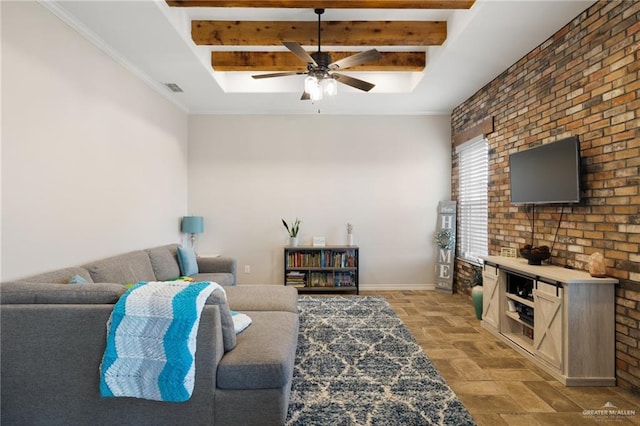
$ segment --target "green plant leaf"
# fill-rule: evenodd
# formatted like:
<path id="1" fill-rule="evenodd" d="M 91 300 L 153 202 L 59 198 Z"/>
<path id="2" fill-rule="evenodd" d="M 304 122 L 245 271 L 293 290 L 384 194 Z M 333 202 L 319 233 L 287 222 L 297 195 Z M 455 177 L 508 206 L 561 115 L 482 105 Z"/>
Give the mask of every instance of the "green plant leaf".
<path id="1" fill-rule="evenodd" d="M 290 237 L 297 237 L 299 231 L 299 227 L 301 222 L 297 217 L 294 222 L 292 224 L 291 229 L 288 225 L 287 222 L 283 219 L 281 219 L 284 226 L 288 233 Z"/>
<path id="2" fill-rule="evenodd" d="M 289 229 L 289 228 L 285 220 L 283 219 L 282 218 L 282 222 L 285 228 L 290 236 L 294 236 Z"/>
<path id="3" fill-rule="evenodd" d="M 294 222 L 292 224 L 291 229 L 283 218 L 282 222 L 290 237 L 297 237 L 299 231 L 299 227 L 301 222 L 297 217 Z"/>

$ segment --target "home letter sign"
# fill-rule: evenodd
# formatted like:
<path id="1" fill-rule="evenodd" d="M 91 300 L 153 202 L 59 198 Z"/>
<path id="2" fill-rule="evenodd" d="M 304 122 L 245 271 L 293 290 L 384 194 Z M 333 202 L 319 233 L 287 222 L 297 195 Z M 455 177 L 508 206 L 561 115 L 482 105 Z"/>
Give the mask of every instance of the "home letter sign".
<path id="1" fill-rule="evenodd" d="M 436 289 L 453 295 L 454 256 L 455 252 L 456 208 L 456 201 L 441 201 L 438 205 L 438 213 L 435 239 L 438 253 L 436 267 Z"/>

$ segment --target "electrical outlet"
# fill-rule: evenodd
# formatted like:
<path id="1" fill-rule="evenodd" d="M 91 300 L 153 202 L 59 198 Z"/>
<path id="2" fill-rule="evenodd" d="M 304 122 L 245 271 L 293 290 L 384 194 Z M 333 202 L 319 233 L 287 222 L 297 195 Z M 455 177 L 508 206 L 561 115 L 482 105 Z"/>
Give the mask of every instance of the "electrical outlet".
<path id="1" fill-rule="evenodd" d="M 245 265 L 244 268 L 244 273 L 246 274 L 250 274 L 251 272 L 251 270 L 250 265 Z"/>

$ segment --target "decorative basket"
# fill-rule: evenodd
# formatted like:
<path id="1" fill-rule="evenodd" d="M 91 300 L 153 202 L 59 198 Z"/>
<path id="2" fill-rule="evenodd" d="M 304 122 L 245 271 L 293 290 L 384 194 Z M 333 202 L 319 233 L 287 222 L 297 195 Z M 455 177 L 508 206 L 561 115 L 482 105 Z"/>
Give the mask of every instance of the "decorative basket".
<path id="1" fill-rule="evenodd" d="M 533 265 L 541 265 L 542 261 L 547 259 L 551 256 L 550 252 L 547 247 L 547 250 L 533 251 L 537 248 L 528 249 L 530 248 L 523 248 L 519 250 L 522 257 L 528 260 L 528 264 Z"/>

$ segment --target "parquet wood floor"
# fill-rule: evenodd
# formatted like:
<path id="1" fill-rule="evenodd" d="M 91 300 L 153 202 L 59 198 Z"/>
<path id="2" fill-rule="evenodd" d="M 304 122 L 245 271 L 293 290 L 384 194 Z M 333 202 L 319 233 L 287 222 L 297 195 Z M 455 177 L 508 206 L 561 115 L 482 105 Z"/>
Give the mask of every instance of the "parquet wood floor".
<path id="1" fill-rule="evenodd" d="M 483 329 L 476 317 L 469 297 L 462 295 L 450 295 L 434 291 L 360 291 L 362 295 L 384 296 L 412 333 L 425 352 L 480 426 L 521 425 L 640 425 L 640 397 L 618 387 L 566 387 L 508 346 Z M 608 403 L 618 408 L 602 408 Z"/>

